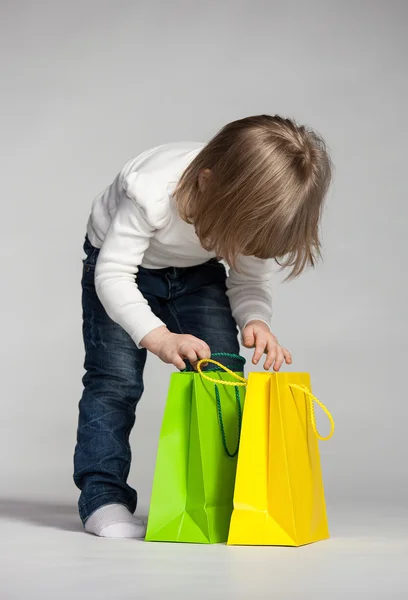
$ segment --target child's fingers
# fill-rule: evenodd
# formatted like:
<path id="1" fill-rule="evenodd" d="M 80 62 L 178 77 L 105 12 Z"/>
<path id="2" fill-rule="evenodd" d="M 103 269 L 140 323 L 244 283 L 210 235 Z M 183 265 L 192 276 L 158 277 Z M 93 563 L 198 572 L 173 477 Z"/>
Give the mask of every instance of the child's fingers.
<path id="1" fill-rule="evenodd" d="M 211 350 L 209 345 L 205 342 L 201 340 L 200 339 L 200 343 L 202 347 L 203 347 L 205 351 L 209 353 L 211 356 Z"/>
<path id="2" fill-rule="evenodd" d="M 255 339 L 254 332 L 252 327 L 248 327 L 244 329 L 243 340 L 243 345 L 248 348 L 250 348 L 254 347 L 255 343 Z"/>
<path id="3" fill-rule="evenodd" d="M 270 342 L 268 346 L 267 358 L 266 358 L 264 366 L 265 370 L 269 370 L 273 364 L 276 358 L 277 346 L 274 342 Z"/>
<path id="4" fill-rule="evenodd" d="M 171 361 L 174 366 L 181 371 L 185 370 L 186 369 L 186 365 L 185 363 L 179 354 L 175 354 L 172 359 Z"/>
<path id="5" fill-rule="evenodd" d="M 209 347 L 207 343 L 203 340 L 194 336 L 188 336 L 194 348 L 202 348 L 209 353 L 211 352 Z"/>
<path id="6" fill-rule="evenodd" d="M 207 345 L 203 346 L 199 344 L 196 344 L 194 348 L 195 352 L 197 356 L 197 360 L 193 363 L 192 364 L 194 370 L 197 370 L 197 364 L 199 360 L 203 360 L 211 358 L 211 353 L 210 349 Z M 208 363 L 203 363 L 202 366 L 203 367 L 207 366 Z"/>
<path id="7" fill-rule="evenodd" d="M 197 344 L 194 348 L 195 351 L 199 359 L 204 359 L 211 358 L 211 352 L 210 348 L 206 345 L 205 346 L 199 345 Z"/>
<path id="8" fill-rule="evenodd" d="M 265 350 L 267 343 L 266 339 L 261 338 L 257 338 L 256 341 L 256 348 L 253 357 L 253 364 L 257 364 L 259 361 Z"/>
<path id="9" fill-rule="evenodd" d="M 290 352 L 287 349 L 283 348 L 282 349 L 285 361 L 287 364 L 291 364 L 292 362 L 292 356 Z"/>
<path id="10" fill-rule="evenodd" d="M 276 348 L 276 356 L 274 364 L 274 371 L 277 372 L 279 371 L 284 361 L 284 356 L 283 349 L 278 345 Z"/>
<path id="11" fill-rule="evenodd" d="M 180 350 L 183 357 L 187 358 L 189 361 L 191 365 L 192 365 L 198 362 L 199 358 L 197 353 L 193 347 L 189 346 L 183 346 Z"/>

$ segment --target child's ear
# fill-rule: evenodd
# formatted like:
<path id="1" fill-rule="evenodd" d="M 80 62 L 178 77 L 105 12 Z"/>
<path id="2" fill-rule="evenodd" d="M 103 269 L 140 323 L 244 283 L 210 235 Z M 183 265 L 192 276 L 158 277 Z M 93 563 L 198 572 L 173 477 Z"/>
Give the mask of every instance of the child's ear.
<path id="1" fill-rule="evenodd" d="M 201 170 L 198 176 L 198 183 L 200 191 L 204 191 L 205 188 L 208 180 L 212 174 L 211 169 L 207 168 Z"/>

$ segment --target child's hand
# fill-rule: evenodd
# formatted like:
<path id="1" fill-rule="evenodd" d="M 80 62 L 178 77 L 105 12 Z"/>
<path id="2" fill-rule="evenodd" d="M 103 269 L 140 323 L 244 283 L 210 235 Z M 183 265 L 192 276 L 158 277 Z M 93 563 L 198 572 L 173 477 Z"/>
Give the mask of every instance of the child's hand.
<path id="1" fill-rule="evenodd" d="M 142 346 L 157 356 L 165 363 L 172 364 L 180 370 L 184 370 L 186 366 L 184 359 L 188 359 L 193 366 L 200 360 L 212 357 L 209 346 L 203 341 L 191 335 L 177 334 L 172 333 L 164 326 L 153 330 L 142 339 L 141 344 Z"/>
<path id="2" fill-rule="evenodd" d="M 254 320 L 247 324 L 243 331 L 243 342 L 245 347 L 250 348 L 256 348 L 252 360 L 253 364 L 257 364 L 264 353 L 268 354 L 264 366 L 264 370 L 269 370 L 273 364 L 274 371 L 279 371 L 284 361 L 288 364 L 292 364 L 292 358 L 290 352 L 279 345 L 277 338 L 271 333 L 266 323 Z"/>

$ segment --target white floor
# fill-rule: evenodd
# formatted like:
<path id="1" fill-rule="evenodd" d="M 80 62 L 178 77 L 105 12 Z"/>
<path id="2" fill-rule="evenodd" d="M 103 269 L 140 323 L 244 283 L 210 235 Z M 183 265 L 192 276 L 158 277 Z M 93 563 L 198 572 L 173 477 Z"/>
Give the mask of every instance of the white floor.
<path id="1" fill-rule="evenodd" d="M 237 547 L 148 543 L 126 540 L 104 540 L 82 533 L 74 507 L 55 506 L 37 502 L 0 501 L 0 600 L 65 599 L 80 600 L 190 598 L 195 600 L 286 599 L 380 599 L 408 599 L 408 511 L 382 508 L 381 512 L 372 510 L 358 512 L 332 508 L 330 512 L 332 540 L 298 549 L 284 548 Z"/>

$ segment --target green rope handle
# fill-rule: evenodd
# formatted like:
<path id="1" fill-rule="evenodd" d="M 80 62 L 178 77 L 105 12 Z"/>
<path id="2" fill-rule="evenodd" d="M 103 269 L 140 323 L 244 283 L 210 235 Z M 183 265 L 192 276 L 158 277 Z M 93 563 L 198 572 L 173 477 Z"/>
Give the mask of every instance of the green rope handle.
<path id="1" fill-rule="evenodd" d="M 219 352 L 221 353 L 215 353 L 210 356 L 213 358 L 228 358 L 242 362 L 243 367 L 246 363 L 246 359 L 243 357 L 239 355 L 230 353 L 223 353 Z M 215 372 L 217 371 L 221 371 L 223 370 L 219 367 L 215 365 L 209 365 L 206 370 Z M 225 365 L 228 369 L 232 370 L 234 368 L 233 367 L 229 365 Z"/>
<path id="2" fill-rule="evenodd" d="M 213 358 L 215 357 L 220 358 L 230 358 L 236 360 L 242 361 L 243 367 L 246 363 L 246 359 L 243 357 L 239 355 L 231 353 L 215 353 L 210 356 Z M 216 371 L 221 371 L 223 370 L 219 367 L 215 365 L 210 365 L 212 366 L 208 366 L 206 370 L 215 372 Z M 234 367 L 227 365 L 225 365 L 227 369 L 233 370 Z M 179 372 L 183 372 L 181 373 L 187 372 L 187 367 Z M 201 360 L 200 363 L 205 363 L 205 360 Z"/>
<path id="3" fill-rule="evenodd" d="M 215 393 L 216 399 L 219 424 L 221 432 L 221 436 L 224 449 L 227 455 L 231 458 L 233 458 L 237 456 L 239 450 L 241 430 L 242 424 L 242 409 L 240 399 L 239 387 L 235 386 L 235 391 L 237 408 L 238 416 L 238 437 L 236 447 L 234 451 L 235 452 L 231 452 L 228 447 L 223 419 L 221 403 L 219 389 L 216 383 L 215 386 Z"/>
<path id="4" fill-rule="evenodd" d="M 239 390 L 239 386 L 234 386 L 235 390 L 238 420 L 238 437 L 235 449 L 232 453 L 228 446 L 223 418 L 220 394 L 218 385 L 215 382 L 215 393 L 219 426 L 220 426 L 221 436 L 223 446 L 226 453 L 231 459 L 237 456 L 239 450 L 242 421 L 242 409 Z M 246 363 L 246 359 L 236 354 L 226 353 L 214 353 L 211 358 L 229 358 L 241 361 L 243 365 Z M 210 371 L 223 371 L 220 367 L 213 365 L 213 368 L 207 369 Z M 232 368 L 227 366 L 228 369 Z"/>

